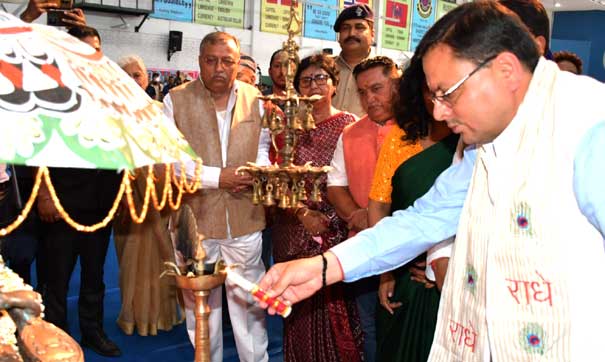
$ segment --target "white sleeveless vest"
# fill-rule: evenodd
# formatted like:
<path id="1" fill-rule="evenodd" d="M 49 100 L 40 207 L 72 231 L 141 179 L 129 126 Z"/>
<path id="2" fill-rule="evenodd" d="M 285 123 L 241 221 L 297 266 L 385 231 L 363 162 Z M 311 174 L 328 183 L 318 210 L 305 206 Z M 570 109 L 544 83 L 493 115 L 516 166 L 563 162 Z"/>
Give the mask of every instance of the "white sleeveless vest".
<path id="1" fill-rule="evenodd" d="M 605 288 L 601 278 L 605 276 L 605 255 L 602 237 L 579 210 L 573 189 L 574 157 L 579 143 L 588 130 L 598 122 L 605 120 L 605 85 L 585 77 L 578 77 L 559 71 L 555 63 L 541 59 L 536 69 L 524 100 L 512 122 L 494 143 L 479 147 L 473 176 L 460 221 L 452 258 L 450 262 L 442 295 L 434 341 L 429 361 L 592 361 L 605 359 L 601 354 L 605 339 L 601 328 L 605 325 Z"/>

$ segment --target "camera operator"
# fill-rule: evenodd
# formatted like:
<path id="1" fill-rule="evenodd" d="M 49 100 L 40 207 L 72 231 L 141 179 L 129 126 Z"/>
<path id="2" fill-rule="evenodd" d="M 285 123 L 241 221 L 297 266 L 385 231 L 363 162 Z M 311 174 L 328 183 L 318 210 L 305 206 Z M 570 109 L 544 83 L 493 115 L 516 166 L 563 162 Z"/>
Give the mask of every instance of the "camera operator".
<path id="1" fill-rule="evenodd" d="M 60 0 L 29 0 L 27 8 L 24 11 L 19 17 L 24 21 L 30 23 L 39 18 L 42 14 L 61 7 Z M 71 8 L 69 9 L 64 9 L 61 19 L 62 25 L 69 27 L 77 27 L 86 26 L 86 19 L 83 11 L 78 8 Z"/>

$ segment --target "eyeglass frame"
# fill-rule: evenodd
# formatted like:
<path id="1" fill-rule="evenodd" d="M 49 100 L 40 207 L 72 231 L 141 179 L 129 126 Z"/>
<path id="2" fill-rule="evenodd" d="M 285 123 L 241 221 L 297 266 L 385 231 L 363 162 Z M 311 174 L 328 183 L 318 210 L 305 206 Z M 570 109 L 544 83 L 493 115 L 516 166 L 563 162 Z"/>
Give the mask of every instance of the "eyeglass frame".
<path id="1" fill-rule="evenodd" d="M 235 65 L 239 63 L 239 60 L 233 59 L 226 57 L 222 58 L 210 56 L 202 56 L 202 59 L 205 65 L 206 65 L 213 68 L 219 65 L 219 64 L 223 66 L 225 68 L 231 68 L 235 66 Z"/>
<path id="2" fill-rule="evenodd" d="M 331 79 L 331 76 L 328 74 L 318 73 L 312 77 L 308 76 L 309 77 L 300 77 L 299 79 L 299 83 L 300 87 L 306 88 L 311 86 L 311 83 L 314 82 L 317 86 L 321 86 L 327 84 L 328 79 Z M 303 82 L 305 82 L 308 81 L 308 84 L 304 85 Z"/>
<path id="3" fill-rule="evenodd" d="M 494 55 L 489 57 L 479 64 L 476 68 L 461 79 L 448 89 L 441 95 L 437 95 L 431 91 L 431 101 L 435 104 L 439 103 L 446 105 L 451 106 L 451 101 L 447 98 L 461 87 L 467 80 L 484 67 L 490 62 L 495 59 L 499 55 Z"/>

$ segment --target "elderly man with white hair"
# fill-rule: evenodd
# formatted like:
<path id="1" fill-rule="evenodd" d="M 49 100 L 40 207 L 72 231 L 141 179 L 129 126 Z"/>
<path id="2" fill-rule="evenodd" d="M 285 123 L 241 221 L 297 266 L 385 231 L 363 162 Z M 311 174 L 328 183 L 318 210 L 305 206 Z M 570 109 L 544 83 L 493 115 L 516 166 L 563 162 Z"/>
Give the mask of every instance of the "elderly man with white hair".
<path id="1" fill-rule="evenodd" d="M 182 321 L 177 312 L 176 287 L 172 278 L 159 278 L 165 261 L 174 261 L 174 253 L 167 226 L 170 215 L 170 210 L 157 211 L 153 208 L 149 209 L 146 219 L 140 224 L 134 223 L 129 216 L 127 207 L 122 207 L 114 227 L 114 238 L 120 270 L 120 284 L 122 305 L 117 324 L 126 334 L 131 335 L 136 330 L 141 336 L 156 335 L 158 330 L 169 330 Z M 148 85 L 148 75 L 143 61 L 139 56 L 131 55 L 119 59 L 118 63 L 136 82 L 144 90 Z M 132 193 L 136 204 L 142 204 L 146 186 L 146 171 L 141 169 L 136 172 L 136 183 Z M 164 180 L 160 179 L 157 183 L 161 188 L 164 184 Z M 158 177 L 164 173 L 156 169 Z"/>

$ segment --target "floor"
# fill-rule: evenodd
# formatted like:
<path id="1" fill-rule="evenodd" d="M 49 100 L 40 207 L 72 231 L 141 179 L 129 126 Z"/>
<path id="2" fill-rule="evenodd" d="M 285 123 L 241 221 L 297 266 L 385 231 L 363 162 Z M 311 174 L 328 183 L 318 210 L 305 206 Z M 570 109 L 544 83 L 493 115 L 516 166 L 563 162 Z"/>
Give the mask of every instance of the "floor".
<path id="1" fill-rule="evenodd" d="M 184 324 L 180 325 L 168 332 L 159 332 L 157 336 L 142 337 L 137 335 L 127 336 L 118 328 L 115 322 L 120 309 L 120 294 L 118 286 L 118 270 L 114 244 L 111 241 L 105 265 L 105 282 L 106 286 L 104 323 L 106 332 L 111 339 L 119 345 L 124 355 L 118 358 L 108 358 L 100 356 L 85 348 L 85 358 L 86 362 L 109 361 L 139 362 L 148 361 L 176 362 L 185 361 L 193 361 L 193 348 L 189 341 Z M 283 361 L 282 346 L 282 324 L 281 317 L 267 316 L 267 326 L 269 337 L 269 344 L 268 349 L 270 362 L 279 362 Z M 77 318 L 77 307 L 79 284 L 79 276 L 80 270 L 78 265 L 72 277 L 68 301 L 70 332 L 77 341 L 80 337 Z M 230 326 L 224 322 L 224 362 L 239 362 Z"/>

